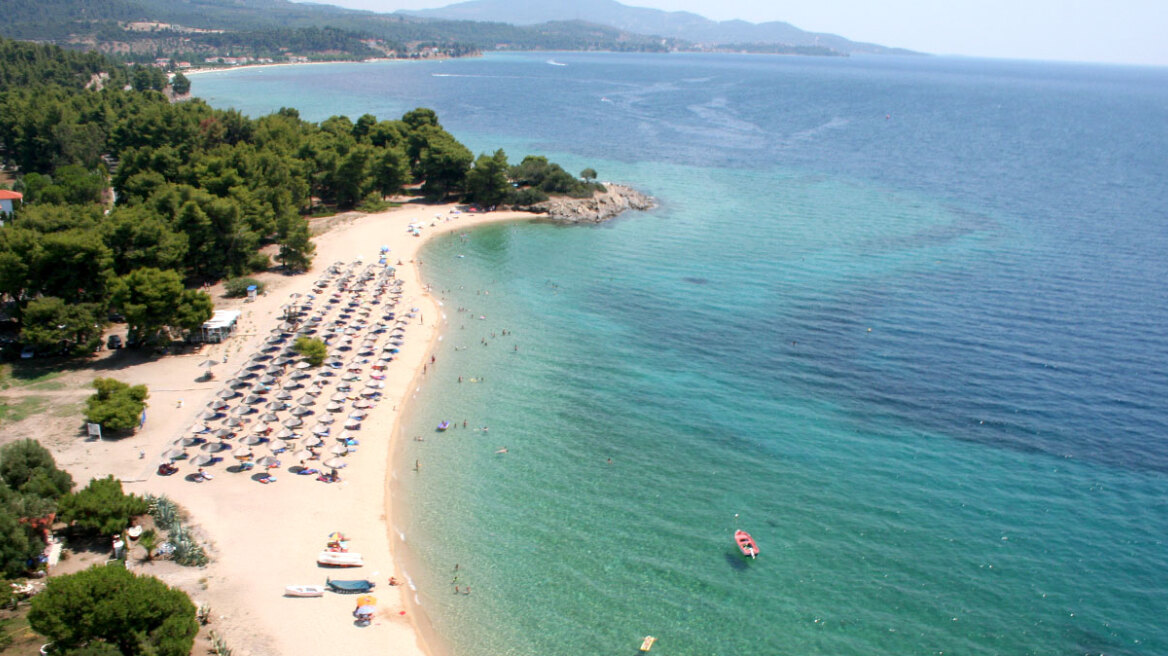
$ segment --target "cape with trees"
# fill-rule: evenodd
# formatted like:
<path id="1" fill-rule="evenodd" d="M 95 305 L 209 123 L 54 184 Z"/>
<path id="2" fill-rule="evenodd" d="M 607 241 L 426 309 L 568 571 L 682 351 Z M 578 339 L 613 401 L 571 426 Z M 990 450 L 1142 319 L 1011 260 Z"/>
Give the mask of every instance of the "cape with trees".
<path id="1" fill-rule="evenodd" d="M 477 158 L 445 129 L 432 109 L 418 108 L 393 121 L 366 114 L 354 120 L 338 115 L 314 124 L 289 107 L 253 120 L 234 110 L 216 110 L 198 99 L 173 104 L 159 89 L 164 85 L 157 68 L 125 65 L 98 55 L 0 39 L 0 158 L 19 175 L 16 184 L 25 201 L 0 229 L 0 291 L 13 305 L 9 313 L 20 322 L 22 341 L 39 349 L 78 354 L 93 351 L 111 312 L 125 316 L 134 342 L 166 341 L 195 329 L 212 314 L 212 301 L 197 285 L 268 269 L 273 263 L 260 249 L 273 244 L 277 260 L 289 272 L 308 268 L 314 251 L 307 219 L 322 206 L 339 210 L 374 206 L 411 185 L 433 201 L 455 198 L 487 206 L 506 204 L 530 206 L 556 193 L 584 197 L 601 188 L 590 168 L 582 181 L 542 157 L 529 157 L 511 167 L 503 150 Z"/>

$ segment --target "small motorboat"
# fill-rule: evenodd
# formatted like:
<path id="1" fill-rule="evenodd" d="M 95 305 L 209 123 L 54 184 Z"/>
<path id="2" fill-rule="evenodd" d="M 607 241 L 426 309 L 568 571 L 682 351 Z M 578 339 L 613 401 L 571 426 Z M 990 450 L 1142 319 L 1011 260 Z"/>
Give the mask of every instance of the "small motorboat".
<path id="1" fill-rule="evenodd" d="M 443 421 L 437 426 L 436 430 L 440 432 L 445 431 L 449 428 L 450 424 L 448 421 Z"/>
<path id="2" fill-rule="evenodd" d="M 374 582 L 367 580 L 339 580 L 327 579 L 326 583 L 329 589 L 337 593 L 346 594 L 363 593 L 371 591 L 375 586 Z"/>
<path id="3" fill-rule="evenodd" d="M 325 590 L 325 586 L 317 585 L 290 585 L 286 586 L 284 595 L 288 597 L 323 597 Z"/>
<path id="4" fill-rule="evenodd" d="M 750 534 L 742 530 L 737 530 L 734 535 L 735 542 L 744 556 L 755 558 L 759 552 L 756 543 Z"/>
<path id="5" fill-rule="evenodd" d="M 363 566 L 363 560 L 360 553 L 331 551 L 325 550 L 319 553 L 317 559 L 319 565 L 335 567 L 356 567 Z"/>

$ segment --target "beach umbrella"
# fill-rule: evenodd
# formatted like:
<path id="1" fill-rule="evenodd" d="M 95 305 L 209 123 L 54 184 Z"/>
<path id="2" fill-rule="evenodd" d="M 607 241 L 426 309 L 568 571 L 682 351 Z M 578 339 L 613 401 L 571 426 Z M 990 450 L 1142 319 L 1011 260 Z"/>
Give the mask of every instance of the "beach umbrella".
<path id="1" fill-rule="evenodd" d="M 270 375 L 266 375 L 261 377 L 258 382 L 265 385 L 270 385 L 276 383 L 278 379 L 274 376 Z"/>
<path id="2" fill-rule="evenodd" d="M 200 449 L 209 453 L 217 453 L 231 448 L 229 444 L 222 442 L 209 442 L 200 446 Z"/>
<path id="3" fill-rule="evenodd" d="M 286 409 L 288 405 L 280 401 L 273 401 L 268 403 L 264 406 L 266 410 L 273 411 L 278 411 Z"/>
<path id="4" fill-rule="evenodd" d="M 330 396 L 330 400 L 335 402 L 338 401 L 343 401 L 347 400 L 347 395 L 342 392 L 337 392 Z"/>
<path id="5" fill-rule="evenodd" d="M 355 408 L 359 408 L 363 409 L 372 407 L 373 403 L 369 400 L 364 398 L 357 401 L 353 404 Z"/>
<path id="6" fill-rule="evenodd" d="M 262 403 L 265 399 L 261 396 L 257 394 L 251 394 L 245 398 L 243 402 L 247 404 L 252 405 L 259 403 Z"/>
<path id="7" fill-rule="evenodd" d="M 263 353 L 257 353 L 251 357 L 250 361 L 258 363 L 265 362 L 271 359 L 273 356 Z"/>
<path id="8" fill-rule="evenodd" d="M 305 394 L 309 396 L 314 397 L 319 396 L 323 391 L 322 387 L 317 386 L 313 386 L 305 390 Z M 314 398 L 313 402 L 314 404 L 315 400 Z M 303 403 L 303 401 L 300 402 Z"/>
<path id="9" fill-rule="evenodd" d="M 331 415 L 324 415 L 319 418 L 318 423 L 321 424 L 331 424 L 335 422 L 335 418 Z"/>
<path id="10" fill-rule="evenodd" d="M 342 410 L 344 406 L 343 403 L 331 402 L 326 406 L 326 410 L 330 412 L 338 412 Z"/>
<path id="11" fill-rule="evenodd" d="M 199 414 L 199 418 L 203 420 L 213 420 L 219 417 L 220 413 L 211 410 L 207 410 Z"/>
<path id="12" fill-rule="evenodd" d="M 205 442 L 204 438 L 192 437 L 179 438 L 175 443 L 184 447 L 196 446 Z M 177 451 L 176 449 L 171 451 Z"/>
<path id="13" fill-rule="evenodd" d="M 351 429 L 355 430 L 360 428 L 361 420 L 353 418 L 346 419 L 345 425 L 344 425 L 346 429 Z"/>
<path id="14" fill-rule="evenodd" d="M 238 459 L 244 459 L 251 458 L 253 455 L 252 450 L 246 447 L 242 447 L 233 451 L 233 456 Z"/>
<path id="15" fill-rule="evenodd" d="M 313 427 L 312 432 L 317 435 L 327 435 L 330 431 L 329 427 L 326 425 L 318 423 L 317 425 Z"/>
<path id="16" fill-rule="evenodd" d="M 310 459 L 314 457 L 314 454 L 310 451 L 306 449 L 302 449 L 295 452 L 289 456 L 293 459 L 300 461 L 305 461 Z"/>
<path id="17" fill-rule="evenodd" d="M 309 394 L 305 394 L 295 400 L 303 406 L 309 405 L 313 405 L 316 401 L 315 397 Z"/>
<path id="18" fill-rule="evenodd" d="M 251 435 L 246 437 L 241 440 L 242 443 L 250 446 L 264 443 L 267 439 L 256 435 Z"/>
<path id="19" fill-rule="evenodd" d="M 286 356 L 282 355 L 273 360 L 273 364 L 277 365 L 281 367 L 278 371 L 282 371 L 282 366 L 291 363 L 293 360 Z"/>
<path id="20" fill-rule="evenodd" d="M 230 389 L 222 389 L 215 395 L 221 399 L 229 399 L 238 395 L 234 390 Z"/>
<path id="21" fill-rule="evenodd" d="M 259 421 L 268 422 L 274 422 L 279 420 L 279 417 L 275 414 L 271 412 L 267 412 L 259 416 L 258 419 Z"/>
<path id="22" fill-rule="evenodd" d="M 366 387 L 366 388 L 360 391 L 360 395 L 363 397 L 372 397 L 380 393 L 378 389 Z"/>
<path id="23" fill-rule="evenodd" d="M 235 432 L 227 428 L 221 428 L 213 431 L 212 435 L 219 438 L 224 438 L 232 436 Z"/>
<path id="24" fill-rule="evenodd" d="M 352 419 L 362 420 L 367 416 L 367 412 L 362 410 L 352 412 L 347 416 Z"/>
<path id="25" fill-rule="evenodd" d="M 284 429 L 275 435 L 282 440 L 291 441 L 297 439 L 300 435 L 288 429 Z"/>
<path id="26" fill-rule="evenodd" d="M 336 455 L 344 455 L 348 454 L 348 447 L 344 445 L 339 444 L 330 448 L 329 451 Z"/>
<path id="27" fill-rule="evenodd" d="M 342 378 L 342 380 L 347 381 L 355 381 L 360 379 L 360 374 L 351 372 L 346 374 Z"/>
<path id="28" fill-rule="evenodd" d="M 239 416 L 247 414 L 253 411 L 253 409 L 247 406 L 240 405 L 233 408 L 229 411 L 231 415 Z"/>
<path id="29" fill-rule="evenodd" d="M 209 428 L 203 424 L 196 424 L 190 427 L 189 432 L 194 433 L 201 433 L 208 432 Z"/>
<path id="30" fill-rule="evenodd" d="M 209 369 L 219 364 L 219 361 L 215 360 L 208 359 L 200 363 L 197 367 L 202 368 Z"/>
<path id="31" fill-rule="evenodd" d="M 299 406 L 291 410 L 291 414 L 296 417 L 300 417 L 314 413 L 311 409 L 304 406 Z"/>
<path id="32" fill-rule="evenodd" d="M 333 457 L 323 462 L 322 464 L 327 467 L 335 469 L 340 469 L 346 467 L 348 463 L 346 460 L 340 457 Z"/>
<path id="33" fill-rule="evenodd" d="M 215 399 L 208 404 L 208 406 L 211 410 L 218 411 L 226 409 L 229 405 L 224 401 L 220 399 Z"/>
<path id="34" fill-rule="evenodd" d="M 237 417 L 230 417 L 224 420 L 224 425 L 230 427 L 239 427 L 244 425 L 245 423 L 243 420 Z"/>
<path id="35" fill-rule="evenodd" d="M 274 397 L 282 401 L 286 401 L 292 399 L 293 395 L 290 391 L 282 391 Z"/>
<path id="36" fill-rule="evenodd" d="M 258 423 L 253 427 L 252 434 L 262 434 L 268 432 L 270 429 L 268 425 L 264 423 Z"/>
<path id="37" fill-rule="evenodd" d="M 367 382 L 365 386 L 366 388 L 381 389 L 384 387 L 384 383 L 379 379 L 375 379 Z"/>
<path id="38" fill-rule="evenodd" d="M 306 361 L 303 361 L 296 363 L 295 368 L 301 370 L 310 368 L 312 365 Z"/>
<path id="39" fill-rule="evenodd" d="M 291 417 L 283 421 L 283 426 L 290 428 L 295 428 L 303 425 L 304 421 L 297 417 Z"/>
<path id="40" fill-rule="evenodd" d="M 307 447 L 314 447 L 319 446 L 323 444 L 323 440 L 320 436 L 312 435 L 307 438 L 304 444 Z"/>
<path id="41" fill-rule="evenodd" d="M 173 461 L 185 457 L 186 452 L 180 449 L 169 449 L 162 454 L 162 457 Z"/>
<path id="42" fill-rule="evenodd" d="M 346 394 L 352 390 L 351 386 L 350 381 L 342 381 L 337 385 L 336 389 L 340 392 L 346 393 Z M 346 395 L 346 399 L 348 398 Z"/>
<path id="43" fill-rule="evenodd" d="M 199 467 L 211 465 L 215 463 L 216 459 L 212 456 L 205 454 L 201 454 L 194 457 L 190 460 L 191 464 Z"/>
<path id="44" fill-rule="evenodd" d="M 256 460 L 256 464 L 261 467 L 270 468 L 279 467 L 281 463 L 278 459 L 273 456 L 263 456 Z"/>
<path id="45" fill-rule="evenodd" d="M 274 366 L 270 366 L 264 370 L 265 374 L 272 376 L 278 376 L 282 375 L 284 371 L 282 367 L 273 365 Z M 275 382 L 274 380 L 271 382 Z"/>

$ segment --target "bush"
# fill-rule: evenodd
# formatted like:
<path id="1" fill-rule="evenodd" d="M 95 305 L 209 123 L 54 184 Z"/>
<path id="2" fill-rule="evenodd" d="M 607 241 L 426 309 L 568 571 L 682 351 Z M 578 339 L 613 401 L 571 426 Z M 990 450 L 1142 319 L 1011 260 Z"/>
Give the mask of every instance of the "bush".
<path id="1" fill-rule="evenodd" d="M 126 656 L 189 656 L 198 628 L 195 606 L 184 592 L 167 587 L 162 581 L 150 576 L 136 576 L 117 563 L 105 566 L 95 566 L 79 573 L 50 578 L 44 591 L 32 599 L 28 620 L 32 629 L 53 641 L 56 648 L 66 653 L 82 649 L 88 654 L 120 653 Z M 116 646 L 116 651 L 104 649 L 103 645 Z"/>
<path id="2" fill-rule="evenodd" d="M 521 207 L 531 206 L 548 200 L 548 195 L 542 191 L 536 188 L 526 188 L 516 192 L 514 199 L 514 205 Z"/>
<path id="3" fill-rule="evenodd" d="M 248 287 L 254 285 L 257 287 L 257 293 L 262 293 L 265 287 L 264 283 L 249 277 L 231 278 L 224 283 L 225 295 L 230 298 L 238 298 L 246 296 Z"/>
<path id="4" fill-rule="evenodd" d="M 295 351 L 304 357 L 309 364 L 315 367 L 322 364 L 327 355 L 327 347 L 322 340 L 302 336 L 296 340 L 294 347 Z"/>
<path id="5" fill-rule="evenodd" d="M 254 272 L 263 272 L 269 270 L 272 265 L 271 259 L 267 254 L 260 252 L 255 252 L 248 256 L 246 266 L 247 270 Z"/>
<path id="6" fill-rule="evenodd" d="M 22 494 L 29 494 L 46 499 L 56 499 L 70 491 L 73 486 L 73 480 L 68 473 L 57 468 L 50 452 L 33 439 L 25 439 L 0 447 L 0 479 L 11 489 Z"/>
<path id="7" fill-rule="evenodd" d="M 141 497 L 123 492 L 121 482 L 112 476 L 102 479 L 92 479 L 86 488 L 63 497 L 59 504 L 60 519 L 67 523 L 74 523 L 83 529 L 106 535 L 118 534 L 129 526 L 133 518 L 146 513 L 149 508 L 147 501 Z"/>
<path id="8" fill-rule="evenodd" d="M 139 425 L 141 415 L 146 406 L 145 400 L 149 397 L 146 385 L 132 386 L 112 378 L 99 378 L 92 381 L 97 393 L 87 399 L 86 404 L 85 417 L 87 421 L 101 425 L 104 429 L 125 430 Z"/>

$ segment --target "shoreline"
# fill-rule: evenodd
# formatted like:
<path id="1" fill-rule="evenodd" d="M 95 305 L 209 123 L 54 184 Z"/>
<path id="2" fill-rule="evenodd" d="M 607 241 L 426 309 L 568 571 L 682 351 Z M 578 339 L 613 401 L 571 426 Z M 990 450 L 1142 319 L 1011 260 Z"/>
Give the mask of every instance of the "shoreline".
<path id="1" fill-rule="evenodd" d="M 416 258 L 433 236 L 493 223 L 540 220 L 542 215 L 525 212 L 453 213 L 457 205 L 410 205 L 346 220 L 315 238 L 317 254 L 311 270 L 293 277 L 269 272 L 255 276 L 268 285 L 267 292 L 251 303 L 221 297 L 221 288 L 212 289 L 217 309 L 243 310 L 236 336 L 220 344 L 205 345 L 197 352 L 127 363 L 138 354 L 106 352 L 106 375 L 150 387 L 149 420 L 130 437 L 91 442 L 80 436 L 52 446 L 58 461 L 82 485 L 92 477 L 117 476 L 128 493 L 166 495 L 188 510 L 190 526 L 206 545 L 213 562 L 202 568 L 181 568 L 168 561 L 126 561 L 133 571 L 157 576 L 213 608 L 211 626 L 239 656 L 344 651 L 429 656 L 441 638 L 431 632 L 404 576 L 403 542 L 393 521 L 394 491 L 403 419 L 409 412 L 415 394 L 426 382 L 422 370 L 447 326 L 440 301 L 427 290 Z M 296 462 L 286 457 L 274 484 L 262 485 L 249 475 L 225 471 L 227 463 L 207 469 L 215 478 L 201 484 L 185 479 L 195 468 L 180 461 L 180 474 L 164 478 L 154 473 L 162 452 L 184 436 L 235 369 L 242 364 L 279 321 L 279 309 L 292 293 L 311 293 L 313 282 L 333 263 L 376 262 L 379 244 L 390 246 L 388 261 L 404 282 L 398 316 L 418 306 L 419 316 L 408 323 L 399 355 L 386 369 L 382 399 L 354 434 L 361 442 L 338 484 L 326 484 L 287 471 Z M 371 627 L 353 627 L 350 598 L 332 593 L 314 600 L 282 597 L 286 584 L 322 584 L 325 578 L 368 578 L 378 584 L 379 611 Z M 364 555 L 365 566 L 351 570 L 323 570 L 312 561 L 330 532 L 340 530 L 353 538 L 352 549 Z M 226 362 L 215 367 L 215 380 L 201 381 L 199 363 L 209 358 Z M 420 238 L 409 235 L 405 227 L 414 221 L 425 225 Z M 390 574 L 403 581 L 397 588 L 386 585 Z"/>

